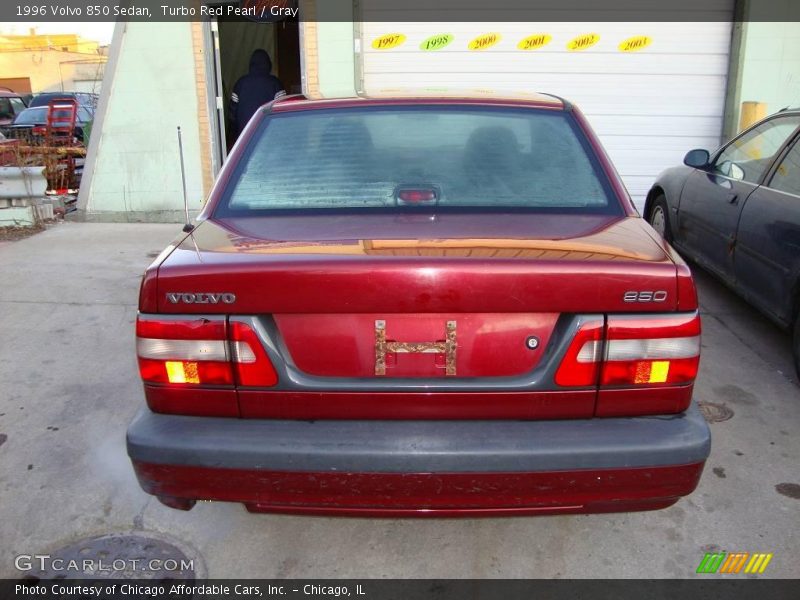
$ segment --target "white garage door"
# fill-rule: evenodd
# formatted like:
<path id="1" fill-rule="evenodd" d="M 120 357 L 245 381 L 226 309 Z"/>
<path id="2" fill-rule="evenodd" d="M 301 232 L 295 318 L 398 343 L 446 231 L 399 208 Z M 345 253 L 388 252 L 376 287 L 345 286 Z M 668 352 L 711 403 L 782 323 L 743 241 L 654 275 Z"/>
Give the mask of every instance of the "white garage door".
<path id="1" fill-rule="evenodd" d="M 722 129 L 731 33 L 731 22 L 671 23 L 428 23 L 391 21 L 361 23 L 361 86 L 366 93 L 409 87 L 433 88 L 454 87 L 550 92 L 575 102 L 587 116 L 621 174 L 637 206 L 641 209 L 647 192 L 656 175 L 664 168 L 681 163 L 685 151 L 697 147 L 714 148 L 719 144 Z M 732 10 L 732 0 L 712 0 L 717 6 Z"/>

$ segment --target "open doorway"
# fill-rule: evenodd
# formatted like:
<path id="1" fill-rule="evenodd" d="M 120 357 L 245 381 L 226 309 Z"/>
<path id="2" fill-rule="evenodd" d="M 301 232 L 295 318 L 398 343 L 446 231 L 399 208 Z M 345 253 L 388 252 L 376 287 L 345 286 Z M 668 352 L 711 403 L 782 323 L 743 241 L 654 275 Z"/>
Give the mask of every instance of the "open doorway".
<path id="1" fill-rule="evenodd" d="M 254 49 L 265 49 L 272 59 L 272 72 L 282 83 L 287 94 L 302 93 L 299 30 L 298 19 L 288 19 L 273 23 L 256 22 L 240 18 L 219 17 L 212 25 L 214 60 L 212 64 L 214 72 L 208 74 L 207 79 L 211 98 L 218 98 L 216 105 L 218 116 L 218 153 L 222 163 L 235 140 L 235 134 L 230 126 L 229 101 L 234 86 L 240 77 L 248 74 L 250 57 Z"/>

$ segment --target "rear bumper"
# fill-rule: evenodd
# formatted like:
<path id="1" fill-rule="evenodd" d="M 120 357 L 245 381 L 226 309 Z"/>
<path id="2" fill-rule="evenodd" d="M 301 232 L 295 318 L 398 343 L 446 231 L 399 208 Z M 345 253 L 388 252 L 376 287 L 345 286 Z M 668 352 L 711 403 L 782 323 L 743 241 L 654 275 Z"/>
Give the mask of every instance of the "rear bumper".
<path id="1" fill-rule="evenodd" d="M 694 404 L 684 414 L 661 417 L 619 418 L 556 421 L 322 421 L 252 420 L 164 415 L 143 411 L 128 429 L 128 451 L 143 489 L 175 507 L 190 508 L 193 500 L 241 501 L 252 511 L 383 516 L 459 516 L 604 512 L 654 509 L 668 506 L 695 489 L 710 449 L 710 431 Z"/>

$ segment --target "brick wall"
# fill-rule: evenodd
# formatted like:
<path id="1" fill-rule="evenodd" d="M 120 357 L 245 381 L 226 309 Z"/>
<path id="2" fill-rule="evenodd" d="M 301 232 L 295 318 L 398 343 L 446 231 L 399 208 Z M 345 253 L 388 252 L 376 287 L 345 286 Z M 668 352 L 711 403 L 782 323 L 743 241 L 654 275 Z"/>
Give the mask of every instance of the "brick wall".
<path id="1" fill-rule="evenodd" d="M 213 141 L 208 108 L 208 99 L 206 65 L 205 56 L 206 52 L 204 43 L 203 26 L 202 22 L 192 22 L 192 46 L 194 57 L 194 76 L 197 94 L 197 107 L 200 143 L 200 153 L 203 197 L 207 197 L 213 183 L 212 162 L 212 153 Z"/>

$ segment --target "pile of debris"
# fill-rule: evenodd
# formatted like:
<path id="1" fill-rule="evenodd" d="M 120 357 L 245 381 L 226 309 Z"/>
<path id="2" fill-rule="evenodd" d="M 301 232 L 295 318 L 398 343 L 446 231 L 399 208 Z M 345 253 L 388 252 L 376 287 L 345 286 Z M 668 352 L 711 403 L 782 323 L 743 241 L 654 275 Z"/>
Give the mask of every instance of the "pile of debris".
<path id="1" fill-rule="evenodd" d="M 75 210 L 86 150 L 82 143 L 74 136 L 77 104 L 52 101 L 48 111 L 48 123 L 40 133 L 34 129 L 28 138 L 4 140 L 0 142 L 0 227 L 33 226 L 64 215 Z"/>

